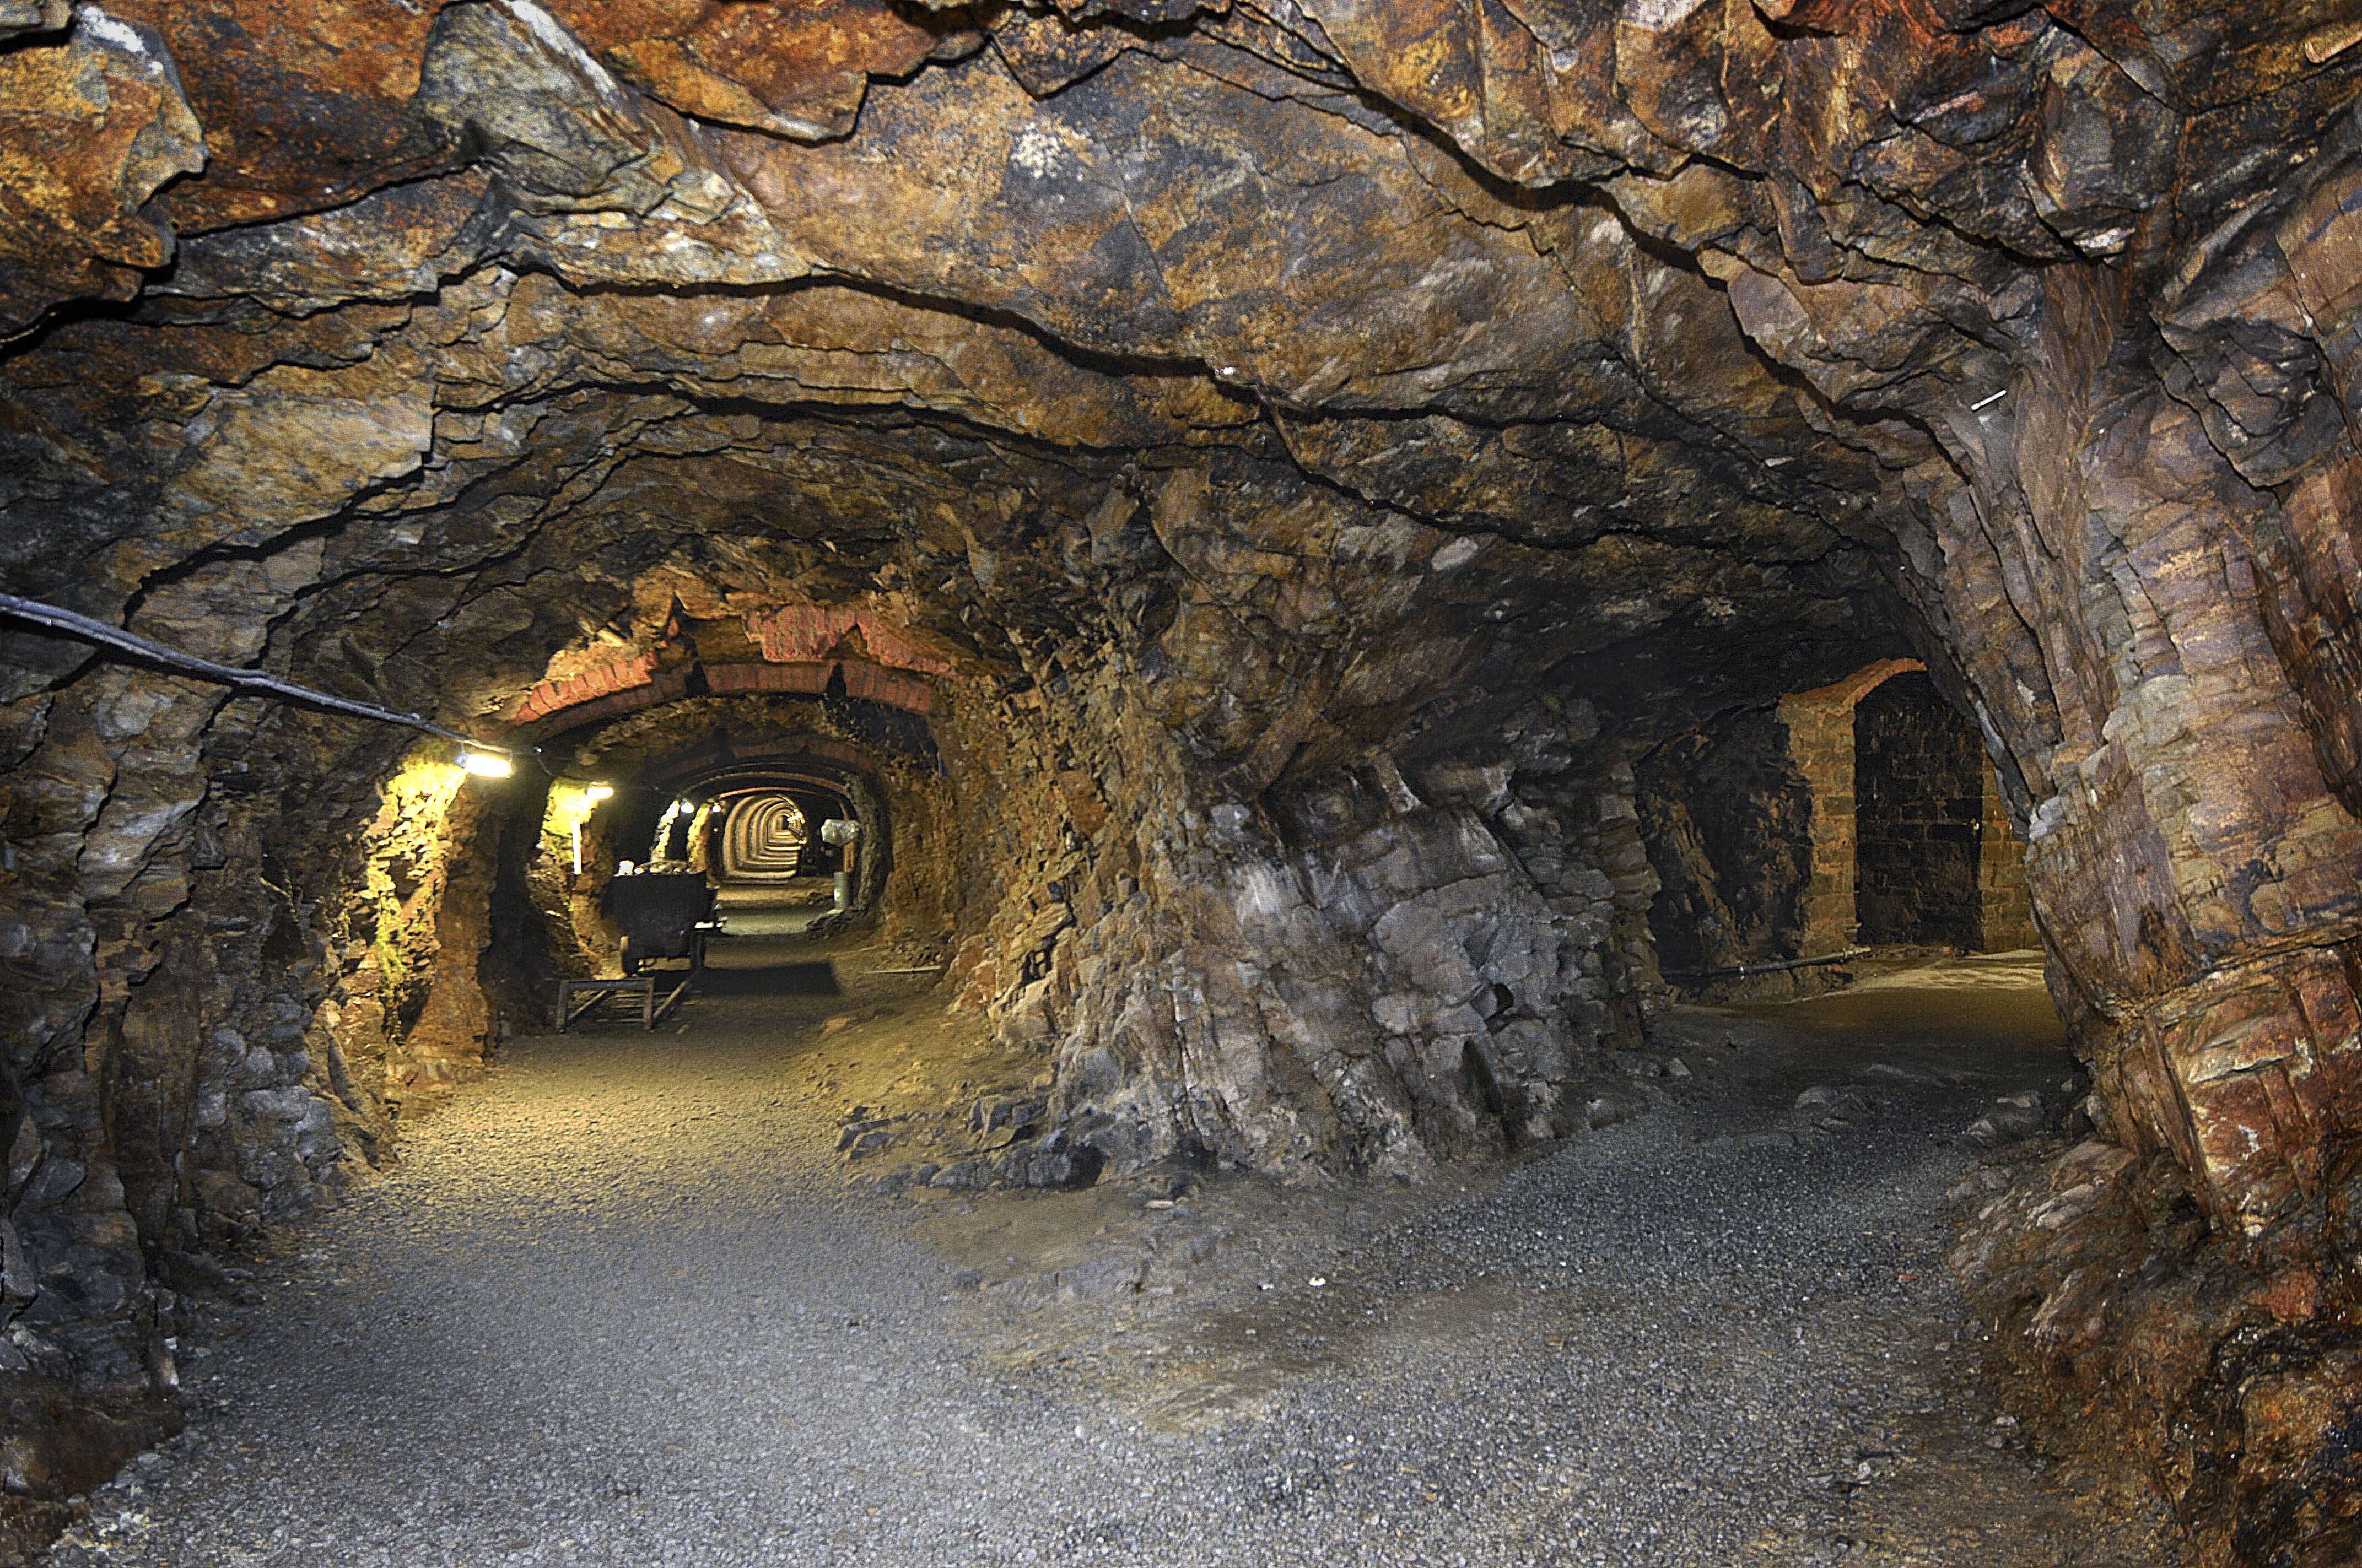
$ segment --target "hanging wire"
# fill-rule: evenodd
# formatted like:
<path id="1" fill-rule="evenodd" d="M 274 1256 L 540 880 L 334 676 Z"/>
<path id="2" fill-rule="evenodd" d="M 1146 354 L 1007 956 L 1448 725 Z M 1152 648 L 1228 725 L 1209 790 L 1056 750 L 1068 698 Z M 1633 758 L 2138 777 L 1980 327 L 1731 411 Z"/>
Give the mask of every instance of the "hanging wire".
<path id="1" fill-rule="evenodd" d="M 221 664 L 176 650 L 108 623 L 56 606 L 8 595 L 0 595 L 0 614 L 109 647 L 197 677 L 277 698 L 413 729 L 481 751 L 492 751 L 513 757 L 525 753 L 517 748 L 485 741 L 437 725 L 422 717 L 339 696 L 292 683 L 259 671 Z"/>

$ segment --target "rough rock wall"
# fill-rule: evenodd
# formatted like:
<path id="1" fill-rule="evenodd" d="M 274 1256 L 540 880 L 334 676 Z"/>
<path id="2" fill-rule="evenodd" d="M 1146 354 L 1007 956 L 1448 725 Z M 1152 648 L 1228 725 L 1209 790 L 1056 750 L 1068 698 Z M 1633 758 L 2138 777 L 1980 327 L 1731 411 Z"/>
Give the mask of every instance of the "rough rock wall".
<path id="1" fill-rule="evenodd" d="M 491 940 L 491 895 L 502 857 L 498 843 L 513 813 L 505 790 L 487 788 L 441 755 L 414 755 L 383 787 L 379 811 L 362 833 L 367 880 L 345 904 L 342 933 L 347 954 L 359 949 L 333 1002 L 339 1058 L 382 1064 L 382 1089 L 397 1115 L 405 1102 L 432 1103 L 485 1065 L 497 1035 L 493 1009 L 478 972 Z"/>
<path id="2" fill-rule="evenodd" d="M 1655 887 L 1639 846 L 1630 772 L 1584 709 L 1559 732 L 1539 724 L 1483 763 L 1458 758 L 1406 773 L 1388 756 L 1253 804 L 1171 793 L 1190 773 L 1165 739 L 1135 726 L 1126 763 L 1096 774 L 1111 799 L 1081 814 L 1022 811 L 1021 821 L 1060 823 L 1062 842 L 1040 847 L 1035 898 L 1005 903 L 993 928 L 970 938 L 952 977 L 967 999 L 992 1005 L 1005 1038 L 1047 1052 L 1055 1063 L 1054 1118 L 1068 1143 L 1097 1147 L 1118 1170 L 1175 1155 L 1319 1180 L 1347 1172 L 1424 1177 L 1438 1159 L 1496 1154 L 1627 1113 L 1601 1086 L 1606 1049 L 1640 1044 L 1639 1008 L 1658 993 L 1643 912 Z"/>
<path id="3" fill-rule="evenodd" d="M 1434 1158 L 1489 1152 L 1585 1124 L 1602 1045 L 1633 1044 L 1655 974 L 1641 912 L 1653 887 L 1639 848 L 1629 772 L 1587 703 L 1539 705 L 1463 737 L 1411 737 L 1407 759 L 1449 745 L 1455 761 L 1401 764 L 1332 734 L 1340 714 L 1400 712 L 1453 672 L 1430 661 L 1372 659 L 1388 638 L 1413 641 L 1458 564 L 1444 539 L 1251 466 L 1230 475 L 1185 472 L 1158 479 L 1142 502 L 1118 491 L 1089 520 L 1090 565 L 1063 550 L 1074 584 L 1103 596 L 1111 631 L 1142 614 L 1159 630 L 1145 654 L 1069 643 L 1021 647 L 1025 670 L 997 705 L 958 705 L 940 727 L 951 772 L 971 784 L 964 936 L 948 980 L 964 1004 L 990 1008 L 1005 1037 L 1053 1055 L 1062 1135 L 1123 1168 L 1177 1154 L 1313 1178 L 1378 1169 L 1421 1173 Z M 1139 597 L 1137 562 L 1167 543 L 1187 576 L 1161 600 Z M 1350 768 L 1308 766 L 1308 758 L 1359 755 Z"/>
<path id="4" fill-rule="evenodd" d="M 210 1277 L 199 1255 L 262 1225 L 295 1221 L 337 1192 L 348 1159 L 370 1153 L 383 1120 L 372 1089 L 348 1077 L 326 1017 L 340 982 L 336 909 L 339 887 L 360 880 L 353 854 L 372 792 L 336 766 L 355 761 L 305 725 L 124 671 L 100 676 L 82 702 L 19 704 L 42 740 L 36 762 L 7 779 L 13 1005 L 8 1099 L 13 1203 L 3 1237 L 13 1258 L 0 1371 L 27 1371 L 118 1394 L 170 1376 L 160 1342 L 172 1329 L 171 1279 Z M 80 874 L 94 853 L 119 868 L 103 878 Z M 390 770 L 395 754 L 379 747 L 361 765 Z M 259 785 L 292 773 L 298 786 L 281 793 Z"/>
<path id="5" fill-rule="evenodd" d="M 1972 662 L 1998 678 L 2035 627 L 2061 729 L 2044 742 L 2012 749 L 2021 774 L 2035 780 L 2029 872 L 2050 934 L 2094 1028 L 2086 1033 L 2121 1134 L 2141 1146 L 2170 1147 L 2192 1168 L 2218 1216 L 2252 1233 L 2314 1193 L 2361 1056 L 2342 947 L 2358 894 L 2352 872 L 2362 833 L 2331 790 L 2288 666 L 2272 652 L 2261 602 L 2213 591 L 2221 572 L 2250 572 L 2239 526 L 2270 500 L 2246 485 L 2206 438 L 2198 414 L 2107 367 L 2124 318 L 2106 280 L 2056 275 L 2042 319 L 2052 367 L 2032 371 L 2018 410 L 1970 466 L 1992 527 L 2011 529 L 2042 614 L 1961 629 Z M 2117 564 L 2119 593 L 2094 597 L 2079 586 L 2097 555 Z"/>
<path id="6" fill-rule="evenodd" d="M 1970 1302 L 1993 1328 L 1997 1355 L 2018 1409 L 2038 1415 L 2047 1442 L 2072 1450 L 2078 1429 L 2103 1433 L 2135 1462 L 2119 1484 L 2151 1486 L 2170 1500 L 2200 1562 L 2339 1568 L 2362 1549 L 2362 1463 L 2354 1396 L 2362 1359 L 2340 1304 L 2339 1258 L 2351 1256 L 2357 1239 L 2350 1207 L 2311 1212 L 2250 1247 L 2225 1247 L 2211 1238 L 2204 1207 L 2176 1162 L 2092 1138 L 2058 1153 L 2051 1140 L 1967 1221 L 1950 1255 Z"/>
<path id="7" fill-rule="evenodd" d="M 2054 988 L 2103 1088 L 2095 1104 L 2112 1138 L 2136 1155 L 2162 1155 L 2183 1170 L 2214 1235 L 2185 1266 L 2233 1280 L 2258 1264 L 2248 1245 L 2284 1226 L 2298 1253 L 2321 1248 L 2321 1226 L 2346 1205 L 2362 1048 L 2354 997 L 2356 826 L 2338 740 L 2352 689 L 2331 673 L 2351 631 L 2316 610 L 2329 588 L 2317 564 L 2352 527 L 2323 507 L 2351 436 L 2305 408 L 2343 382 L 2328 323 L 2237 325 L 2318 238 L 2323 187 L 2301 177 L 2214 235 L 2166 298 L 2134 304 L 2120 276 L 2066 267 L 2046 273 L 2030 326 L 2040 351 L 2013 379 L 2010 412 L 1957 427 L 1946 447 L 1968 482 L 1904 537 L 1915 558 L 1959 574 L 1938 625 L 1961 653 L 1991 734 L 2004 740 L 2004 784 L 2022 779 L 2030 799 L 2028 879 L 2054 958 Z M 2248 1508 L 2333 1463 L 2356 1414 L 2335 1358 L 2291 1363 L 2247 1333 L 2231 1295 L 2179 1294 L 2165 1317 L 2147 1317 L 2148 1283 L 2083 1304 L 2118 1324 L 2182 1319 L 2171 1338 L 2096 1333 L 2079 1356 L 2080 1379 L 2170 1391 L 2173 1429 L 2129 1428 L 2150 1477 L 2203 1533 L 2215 1561 L 2316 1561 L 2301 1510 L 2209 1519 L 2210 1508 Z M 2192 366 L 2255 331 L 2289 356 L 2276 409 L 2239 402 L 2244 426 L 2198 391 Z M 2255 1444 L 2241 1410 L 2167 1371 L 2198 1345 L 2216 1388 L 2266 1377 L 2311 1414 Z M 2341 1266 L 2330 1267 L 2308 1336 L 2323 1350 L 2355 1335 L 2355 1286 Z M 2003 1357 L 2056 1371 L 2030 1317 L 1999 1313 Z M 2061 1442 L 2089 1441 L 2081 1400 L 2057 1410 Z M 2279 436 L 2277 469 L 2246 431 Z M 2328 190 L 2353 188 L 2333 159 Z"/>
<path id="8" fill-rule="evenodd" d="M 1768 707 L 1737 713 L 1671 740 L 1645 754 L 1639 764 L 1639 805 L 1647 847 L 1660 886 L 1651 915 L 1660 962 L 1677 978 L 1699 981 L 1712 971 L 1838 950 L 1853 939 L 1850 920 L 1837 931 L 1821 929 L 1811 921 L 1816 872 L 1832 880 L 1841 869 L 1850 892 L 1850 869 L 1817 866 L 1814 786 L 1792 753 L 1791 730 L 1775 710 Z M 1850 806 L 1850 795 L 1818 799 L 1823 810 Z M 1807 955 L 1808 937 L 1838 943 Z"/>

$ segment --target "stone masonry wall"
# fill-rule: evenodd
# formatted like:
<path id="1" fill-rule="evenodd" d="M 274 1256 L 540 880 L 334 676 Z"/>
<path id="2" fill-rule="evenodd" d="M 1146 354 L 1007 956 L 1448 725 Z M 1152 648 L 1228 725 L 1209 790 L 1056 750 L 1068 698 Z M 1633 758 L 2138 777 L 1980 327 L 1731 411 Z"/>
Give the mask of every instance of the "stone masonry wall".
<path id="1" fill-rule="evenodd" d="M 1675 978 L 1688 984 L 1755 985 L 1715 973 L 1838 953 L 1860 943 L 1943 943 L 1978 951 L 2036 946 L 2022 845 L 1973 728 L 1942 699 L 1916 659 L 1877 660 L 1838 682 L 1782 697 L 1775 708 L 1732 715 L 1658 746 L 1641 762 L 1639 805 L 1649 853 L 1662 886 L 1651 910 L 1657 947 Z M 1790 970 L 1782 984 L 1812 983 L 1809 972 Z"/>
<path id="2" fill-rule="evenodd" d="M 1980 850 L 1984 762 L 1972 728 L 1944 702 L 1925 673 L 1900 674 L 1864 696 L 1854 710 L 1856 836 L 1860 868 L 1856 894 L 1860 939 L 1870 944 L 1933 944 L 1973 950 L 1979 944 L 1982 905 Z"/>
<path id="3" fill-rule="evenodd" d="M 1787 732 L 1790 762 L 1805 779 L 1809 802 L 1809 856 L 1806 883 L 1802 892 L 1802 928 L 1797 957 L 1814 957 L 1840 952 L 1858 940 L 1860 850 L 1857 821 L 1856 712 L 1849 689 L 1827 689 L 1783 697 L 1777 713 Z"/>
<path id="4" fill-rule="evenodd" d="M 2012 820 L 1993 768 L 1989 761 L 1982 764 L 1978 876 L 1980 906 L 1977 948 L 1987 952 L 2029 949 L 2041 946 L 2025 867 L 2025 847 Z"/>

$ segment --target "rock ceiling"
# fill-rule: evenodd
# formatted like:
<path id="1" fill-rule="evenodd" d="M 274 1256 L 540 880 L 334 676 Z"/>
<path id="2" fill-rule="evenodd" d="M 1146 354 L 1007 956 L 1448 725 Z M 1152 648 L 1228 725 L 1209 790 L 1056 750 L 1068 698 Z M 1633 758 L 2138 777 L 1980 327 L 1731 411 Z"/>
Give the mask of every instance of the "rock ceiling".
<path id="1" fill-rule="evenodd" d="M 1406 6 L 1024 10 L 494 2 L 442 6 L 172 5 L 25 14 L 0 67 L 0 137 L 14 181 L 0 218 L 10 399 L 12 559 L 30 587 L 238 642 L 290 607 L 397 593 L 414 624 L 506 617 L 521 660 L 477 690 L 413 692 L 426 706 L 496 708 L 535 663 L 613 611 L 545 575 L 590 559 L 625 583 L 661 553 L 812 596 L 899 590 L 905 619 L 977 653 L 926 577 L 1136 502 L 1198 592 L 1282 641 L 1420 634 L 1433 672 L 1466 673 L 1473 624 L 1502 680 L 1614 648 L 1591 675 L 1648 712 L 1672 694 L 1723 700 L 1898 642 L 1905 600 L 1963 648 L 1946 580 L 1991 571 L 1992 523 L 1968 519 L 2015 411 L 1970 411 L 2046 358 L 2044 279 L 2145 280 L 2159 295 L 2136 335 L 2249 480 L 2275 483 L 2342 437 L 2336 400 L 2295 309 L 2306 273 L 2277 244 L 2306 186 L 2334 189 L 2348 42 L 2328 7 L 2088 16 L 2012 5 L 1660 5 L 1460 13 Z M 1988 704 L 2050 706 L 2045 649 L 1993 648 Z M 1438 692 L 1378 679 L 1365 740 Z M 1056 617 L 1032 586 L 995 620 Z M 243 632 L 216 613 L 239 590 L 258 596 Z M 178 609 L 171 585 L 203 580 L 203 608 Z M 1265 605 L 1283 556 L 1306 576 Z"/>
<path id="2" fill-rule="evenodd" d="M 1813 427 L 1830 422 L 1747 343 L 1712 276 L 1571 178 L 1603 167 L 1573 121 L 1551 159 L 1523 150 L 1536 125 L 1451 119 L 1457 155 L 1409 112 L 1389 117 L 1314 47 L 1319 23 L 994 16 L 731 6 L 451 7 L 434 16 L 315 15 L 300 32 L 272 13 L 161 9 L 9 57 L 72 75 L 45 108 L 122 121 L 118 75 L 155 95 L 149 127 L 116 155 L 54 171 L 95 215 L 68 236 L 47 211 L 11 228 L 23 434 L 104 457 L 38 482 L 44 557 L 61 535 L 86 539 L 83 591 L 120 599 L 150 587 L 156 572 L 337 517 L 318 573 L 349 582 L 388 554 L 442 565 L 582 529 L 822 537 L 839 578 L 869 590 L 889 543 L 934 560 L 1088 520 L 1112 488 L 1192 532 L 1195 513 L 1251 512 L 1244 549 L 1366 535 L 1374 581 L 1462 536 L 1517 559 L 1416 595 L 1390 583 L 1364 618 L 1514 620 L 1540 662 L 1675 626 L 1683 640 L 1750 622 L 1794 623 L 1809 644 L 1869 614 L 1875 574 L 1837 531 L 1873 504 L 1878 464 Z M 1657 182 L 1659 207 L 1712 212 L 1727 244 L 1761 250 L 1743 185 L 1723 176 Z M 1182 547 L 1216 597 L 1272 564 Z M 1670 173 L 1683 163 L 1627 115 L 1611 136 Z M 125 488 L 164 516 L 138 540 L 119 537 Z M 28 146 L 62 130 L 57 116 L 18 115 Z M 57 300 L 138 292 L 127 312 Z"/>

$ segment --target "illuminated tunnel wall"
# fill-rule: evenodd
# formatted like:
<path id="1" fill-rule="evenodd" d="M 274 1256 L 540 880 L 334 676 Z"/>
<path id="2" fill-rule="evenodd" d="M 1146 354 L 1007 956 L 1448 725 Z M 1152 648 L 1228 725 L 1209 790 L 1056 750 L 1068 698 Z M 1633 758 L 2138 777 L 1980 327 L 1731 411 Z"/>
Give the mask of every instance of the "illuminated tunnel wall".
<path id="1" fill-rule="evenodd" d="M 802 809 L 791 795 L 778 791 L 742 795 L 730 803 L 720 838 L 720 874 L 724 880 L 762 882 L 789 880 L 800 873 L 811 832 Z"/>

